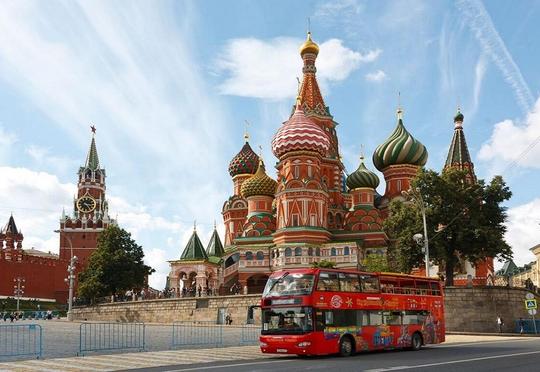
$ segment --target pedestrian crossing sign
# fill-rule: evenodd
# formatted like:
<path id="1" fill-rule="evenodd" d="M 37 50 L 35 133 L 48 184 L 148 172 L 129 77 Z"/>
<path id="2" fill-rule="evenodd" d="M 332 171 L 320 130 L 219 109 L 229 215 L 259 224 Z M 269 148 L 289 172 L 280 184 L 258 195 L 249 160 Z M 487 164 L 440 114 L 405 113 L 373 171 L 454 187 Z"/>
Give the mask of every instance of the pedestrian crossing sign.
<path id="1" fill-rule="evenodd" d="M 533 309 L 537 309 L 537 304 L 536 299 L 526 299 L 525 302 L 525 308 L 528 310 Z"/>

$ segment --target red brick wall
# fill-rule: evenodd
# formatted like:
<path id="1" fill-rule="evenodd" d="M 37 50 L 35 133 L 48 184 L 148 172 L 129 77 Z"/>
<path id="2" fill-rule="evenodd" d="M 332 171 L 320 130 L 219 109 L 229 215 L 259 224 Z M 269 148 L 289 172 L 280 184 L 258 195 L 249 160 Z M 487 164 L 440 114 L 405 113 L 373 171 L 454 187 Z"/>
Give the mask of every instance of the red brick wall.
<path id="1" fill-rule="evenodd" d="M 21 277 L 25 278 L 24 289 L 24 294 L 20 297 L 53 299 L 64 304 L 67 300 L 68 294 L 68 287 L 64 280 L 67 275 L 67 268 L 68 262 L 62 260 L 47 258 L 43 258 L 32 256 L 23 256 L 22 261 L 12 261 L 0 260 L 0 295 L 14 297 L 14 284 L 13 279 L 17 277 Z"/>

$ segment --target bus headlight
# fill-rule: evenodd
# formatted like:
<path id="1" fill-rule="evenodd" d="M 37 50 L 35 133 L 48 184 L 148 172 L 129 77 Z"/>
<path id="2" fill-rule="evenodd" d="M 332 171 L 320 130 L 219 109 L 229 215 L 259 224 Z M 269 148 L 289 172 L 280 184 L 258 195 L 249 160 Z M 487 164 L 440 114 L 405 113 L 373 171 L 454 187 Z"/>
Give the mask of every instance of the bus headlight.
<path id="1" fill-rule="evenodd" d="M 296 346 L 301 347 L 307 347 L 311 345 L 311 342 L 307 341 L 302 342 L 298 343 L 298 345 Z"/>
<path id="2" fill-rule="evenodd" d="M 264 342 L 260 342 L 260 347 L 267 347 L 268 345 L 268 344 Z"/>

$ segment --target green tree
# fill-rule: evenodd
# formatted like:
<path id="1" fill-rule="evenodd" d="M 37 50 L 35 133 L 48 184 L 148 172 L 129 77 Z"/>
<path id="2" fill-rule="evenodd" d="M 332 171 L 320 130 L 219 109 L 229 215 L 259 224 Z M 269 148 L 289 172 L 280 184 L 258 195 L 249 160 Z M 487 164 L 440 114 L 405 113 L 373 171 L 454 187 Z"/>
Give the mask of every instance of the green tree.
<path id="1" fill-rule="evenodd" d="M 98 239 L 97 249 L 90 256 L 87 268 L 79 274 L 78 296 L 93 302 L 97 297 L 107 296 L 120 293 L 133 288 L 138 289 L 144 287 L 147 276 L 156 271 L 143 263 L 144 253 L 142 247 L 131 238 L 131 234 L 115 225 L 111 225 L 101 233 Z"/>
<path id="2" fill-rule="evenodd" d="M 337 263 L 326 260 L 323 259 L 323 260 L 317 262 L 313 262 L 312 265 L 313 268 L 335 268 L 336 264 Z"/>
<path id="3" fill-rule="evenodd" d="M 386 272 L 391 271 L 388 261 L 387 257 L 383 255 L 375 254 L 368 254 L 362 262 L 362 265 L 365 270 L 371 272 Z"/>
<path id="4" fill-rule="evenodd" d="M 421 170 L 413 181 L 411 186 L 416 193 L 422 196 L 426 211 L 430 259 L 445 268 L 446 286 L 452 286 L 454 281 L 454 272 L 461 258 L 473 263 L 488 257 L 495 257 L 501 260 L 513 257 L 511 249 L 504 239 L 506 228 L 504 224 L 507 218 L 506 209 L 501 204 L 512 196 L 502 177 L 496 176 L 487 186 L 482 179 L 475 183 L 468 181 L 467 172 L 451 169 L 440 174 L 430 170 Z M 392 240 L 391 254 L 397 267 L 406 272 L 423 264 L 423 254 L 421 248 L 412 238 L 414 234 L 423 232 L 419 202 L 404 202 L 396 200 L 390 204 L 390 216 L 385 222 L 385 230 Z"/>

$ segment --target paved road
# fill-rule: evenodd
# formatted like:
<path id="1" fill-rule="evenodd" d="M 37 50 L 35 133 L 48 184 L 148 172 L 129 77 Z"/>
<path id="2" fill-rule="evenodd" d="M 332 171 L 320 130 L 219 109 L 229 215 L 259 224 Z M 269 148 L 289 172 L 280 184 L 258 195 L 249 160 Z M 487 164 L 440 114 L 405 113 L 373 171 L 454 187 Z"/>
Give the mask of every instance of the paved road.
<path id="1" fill-rule="evenodd" d="M 226 371 L 248 371 L 269 372 L 278 370 L 282 372 L 289 371 L 326 370 L 378 372 L 391 371 L 463 371 L 488 372 L 503 371 L 536 372 L 540 370 L 540 338 L 515 338 L 496 341 L 482 341 L 431 346 L 417 352 L 407 351 L 392 351 L 363 353 L 349 358 L 331 357 L 304 358 L 288 357 L 278 359 L 233 361 L 201 364 L 181 365 L 144 369 L 144 371 Z"/>
<path id="2" fill-rule="evenodd" d="M 342 372 L 349 371 L 381 372 L 394 370 L 415 371 L 510 371 L 517 370 L 523 372 L 540 370 L 540 338 L 487 336 L 448 336 L 446 344 L 428 347 L 418 352 L 404 351 L 392 351 L 360 354 L 349 358 L 331 357 L 303 358 L 262 354 L 257 346 L 250 346 L 189 350 L 176 350 L 108 355 L 95 355 L 84 357 L 38 360 L 31 360 L 0 364 L 0 371 L 20 372 L 33 371 L 49 371 L 53 372 L 141 370 L 148 371 L 274 371 L 292 371 L 338 369 Z"/>

